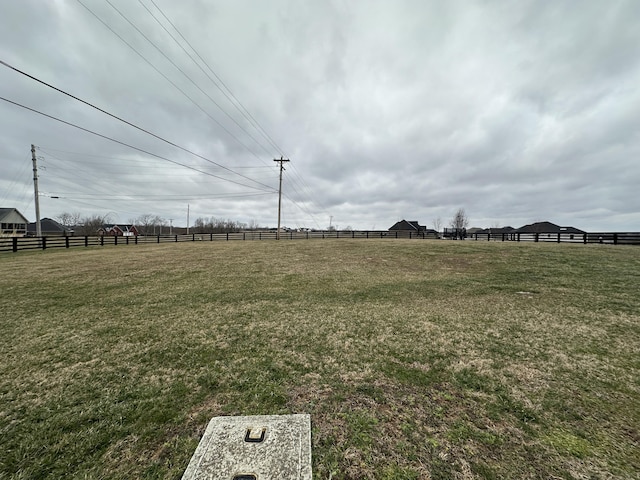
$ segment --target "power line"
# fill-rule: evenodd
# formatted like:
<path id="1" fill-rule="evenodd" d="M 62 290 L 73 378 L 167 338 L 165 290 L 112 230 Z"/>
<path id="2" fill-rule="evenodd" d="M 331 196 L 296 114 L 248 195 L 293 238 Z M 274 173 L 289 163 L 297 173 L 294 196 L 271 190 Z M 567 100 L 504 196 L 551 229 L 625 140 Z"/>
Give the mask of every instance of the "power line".
<path id="1" fill-rule="evenodd" d="M 227 91 L 226 93 L 208 74 L 207 76 L 211 81 L 236 108 L 256 129 L 282 156 L 286 156 L 283 151 L 273 139 L 233 93 L 231 90 L 213 69 L 202 57 L 198 52 L 185 37 L 176 26 L 165 14 L 155 2 L 154 0 L 149 0 L 196 55 L 213 75 L 217 78 L 220 83 Z M 198 67 L 202 69 L 171 34 L 169 34 L 174 40 L 187 54 Z M 140 3 L 149 11 L 147 7 L 139 0 Z M 160 24 L 154 15 L 151 16 Z"/>
<path id="2" fill-rule="evenodd" d="M 169 162 L 195 171 L 221 180 L 236 184 L 241 186 L 258 190 L 258 188 L 215 175 L 176 161 L 148 151 L 143 149 L 102 134 L 93 131 L 72 123 L 13 101 L 3 97 L 0 97 L 1 100 L 46 117 L 86 132 L 99 137 L 155 157 Z M 270 189 L 272 187 L 262 184 Z"/>
<path id="3" fill-rule="evenodd" d="M 141 5 L 204 74 L 241 114 L 275 149 L 283 154 L 283 149 L 279 146 L 247 109 L 215 71 L 198 52 L 177 27 L 154 1 L 150 0 L 155 7 L 176 32 L 220 83 L 224 89 L 202 69 L 201 65 L 195 60 L 149 9 L 142 1 L 138 0 Z M 310 188 L 295 166 L 292 171 L 293 175 L 291 187 L 301 196 L 314 197 Z M 193 81 L 151 41 L 121 12 L 107 0 L 110 5 L 151 44 L 186 77 L 195 85 Z M 126 44 L 131 48 L 164 77 L 162 73 L 152 65 L 138 52 L 94 13 L 78 0 L 91 13 Z M 207 95 L 210 100 L 237 124 L 240 126 L 224 109 Z M 243 129 L 254 141 L 264 148 L 253 136 Z M 251 150 L 234 136 L 240 143 L 258 158 Z M 327 209 L 320 202 L 316 201 L 321 208 Z M 299 184 L 300 190 L 294 185 Z M 203 90 L 196 85 L 197 89 Z M 303 195 L 302 190 L 307 193 Z"/>
<path id="4" fill-rule="evenodd" d="M 74 99 L 111 117 L 149 135 L 170 145 L 206 161 L 234 174 L 263 186 L 272 189 L 271 186 L 256 181 L 251 178 L 237 172 L 216 162 L 194 152 L 132 123 L 116 115 L 109 112 L 65 91 L 12 66 L 0 59 L 1 64 L 33 80 Z M 194 169 L 193 167 L 188 167 L 187 165 L 178 163 L 179 165 Z"/>
<path id="5" fill-rule="evenodd" d="M 105 1 L 149 43 L 187 79 L 221 111 L 245 133 L 259 146 L 267 153 L 271 153 L 259 142 L 239 123 L 226 111 L 187 74 L 167 55 L 143 32 L 125 15 L 108 0 Z M 153 18 L 157 21 L 151 12 L 141 3 L 144 8 L 150 13 Z"/>
<path id="6" fill-rule="evenodd" d="M 230 136 L 254 156 L 258 159 L 261 160 L 259 156 L 209 113 L 193 99 L 156 67 L 121 36 L 80 0 L 76 0 L 109 30 L 115 35 L 141 58 L 168 82 L 190 101 L 201 111 L 225 131 Z"/>

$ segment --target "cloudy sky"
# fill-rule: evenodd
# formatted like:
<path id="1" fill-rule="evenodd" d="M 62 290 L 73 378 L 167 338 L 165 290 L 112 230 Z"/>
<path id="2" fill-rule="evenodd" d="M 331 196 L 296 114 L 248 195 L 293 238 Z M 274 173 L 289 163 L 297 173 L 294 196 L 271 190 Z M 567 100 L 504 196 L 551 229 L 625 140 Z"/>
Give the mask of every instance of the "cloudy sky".
<path id="1" fill-rule="evenodd" d="M 270 227 L 277 224 L 278 157 L 290 158 L 283 176 L 283 224 L 289 227 L 383 229 L 404 218 L 432 227 L 438 217 L 447 225 L 457 209 L 464 208 L 473 227 L 516 226 L 543 220 L 593 231 L 640 231 L 640 3 L 636 0 L 511 1 L 473 0 L 268 0 L 0 0 L 0 119 L 0 207 L 16 207 L 32 222 L 35 218 L 30 144 L 37 145 L 41 217 L 54 217 L 63 212 L 109 215 L 113 222 L 126 222 L 149 212 L 182 227 L 200 217 L 226 218 Z M 28 74 L 153 134 L 146 133 L 32 79 Z"/>

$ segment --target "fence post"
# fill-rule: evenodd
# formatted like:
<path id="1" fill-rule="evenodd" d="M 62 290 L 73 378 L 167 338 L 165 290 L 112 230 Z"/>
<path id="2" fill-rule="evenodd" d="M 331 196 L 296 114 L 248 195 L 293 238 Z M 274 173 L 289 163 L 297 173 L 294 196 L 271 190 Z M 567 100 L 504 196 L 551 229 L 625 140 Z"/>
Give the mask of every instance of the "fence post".
<path id="1" fill-rule="evenodd" d="M 44 237 L 41 237 L 42 243 L 42 248 L 44 251 L 47 247 L 46 246 L 46 237 L 42 236 Z"/>
<path id="2" fill-rule="evenodd" d="M 195 233 L 193 233 L 192 236 L 192 241 L 195 242 Z"/>
<path id="3" fill-rule="evenodd" d="M 85 235 L 84 242 L 84 246 L 87 247 L 88 247 L 88 235 Z"/>
<path id="4" fill-rule="evenodd" d="M 114 245 L 118 245 L 118 235 L 115 235 L 114 238 Z"/>
<path id="5" fill-rule="evenodd" d="M 557 237 L 557 243 L 560 243 L 561 241 L 561 234 L 562 233 L 558 232 Z"/>
<path id="6" fill-rule="evenodd" d="M 213 241 L 213 233 L 210 233 L 210 241 Z"/>
<path id="7" fill-rule="evenodd" d="M 535 233 L 535 235 L 534 242 L 538 242 L 539 240 L 539 233 Z"/>
<path id="8" fill-rule="evenodd" d="M 70 245 L 69 244 L 69 237 L 67 236 L 65 236 L 65 247 L 68 249 Z"/>
<path id="9" fill-rule="evenodd" d="M 18 237 L 13 237 L 12 241 L 13 245 L 12 246 L 12 250 L 13 252 L 17 252 L 18 250 Z"/>
<path id="10" fill-rule="evenodd" d="M 136 244 L 137 246 L 138 242 L 138 237 L 139 236 L 135 235 L 134 240 L 134 244 Z"/>
<path id="11" fill-rule="evenodd" d="M 517 242 L 520 242 L 520 233 L 517 233 Z"/>
<path id="12" fill-rule="evenodd" d="M 157 242 L 159 245 L 160 241 L 160 235 L 157 235 Z"/>
<path id="13" fill-rule="evenodd" d="M 585 232 L 583 235 L 583 243 L 586 244 L 587 244 L 587 235 Z"/>
<path id="14" fill-rule="evenodd" d="M 243 232 L 243 241 L 246 240 L 246 232 Z"/>
<path id="15" fill-rule="evenodd" d="M 616 245 L 618 244 L 618 235 L 619 234 L 615 233 L 613 235 L 613 244 Z"/>
<path id="16" fill-rule="evenodd" d="M 230 233 L 226 232 L 226 241 L 230 240 L 229 239 L 229 234 Z"/>
<path id="17" fill-rule="evenodd" d="M 104 246 L 104 237 L 102 234 L 100 237 L 100 245 L 103 246 Z"/>

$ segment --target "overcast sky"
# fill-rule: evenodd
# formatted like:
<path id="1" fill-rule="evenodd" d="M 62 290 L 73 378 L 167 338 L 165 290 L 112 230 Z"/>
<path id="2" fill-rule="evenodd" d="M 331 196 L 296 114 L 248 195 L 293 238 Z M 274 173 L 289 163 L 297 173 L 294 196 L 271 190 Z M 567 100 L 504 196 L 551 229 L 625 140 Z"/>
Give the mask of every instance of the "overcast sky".
<path id="1" fill-rule="evenodd" d="M 182 227 L 200 217 L 225 218 L 272 227 L 277 224 L 278 157 L 290 158 L 283 176 L 283 224 L 290 227 L 386 229 L 402 218 L 432 227 L 438 217 L 446 227 L 458 208 L 464 208 L 473 227 L 519 226 L 543 220 L 593 231 L 640 231 L 640 0 L 510 1 L 240 0 L 0 0 L 0 61 L 71 94 L 158 136 L 150 136 L 0 64 L 0 97 L 122 142 L 125 146 L 0 100 L 0 207 L 16 207 L 32 222 L 35 217 L 30 144 L 37 145 L 41 216 L 54 218 L 62 212 L 110 215 L 112 222 L 126 222 L 149 212 Z"/>

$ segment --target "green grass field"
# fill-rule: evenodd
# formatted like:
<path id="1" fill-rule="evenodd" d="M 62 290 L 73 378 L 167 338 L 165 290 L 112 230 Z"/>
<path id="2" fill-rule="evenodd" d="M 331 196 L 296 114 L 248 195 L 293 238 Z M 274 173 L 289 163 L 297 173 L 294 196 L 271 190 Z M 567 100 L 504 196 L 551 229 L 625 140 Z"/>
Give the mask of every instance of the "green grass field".
<path id="1" fill-rule="evenodd" d="M 2 312 L 0 316 L 0 479 L 55 478 L 180 478 L 211 416 L 311 413 L 314 479 L 640 478 L 640 247 L 399 240 L 314 240 L 310 241 L 191 243 L 77 249 L 0 255 Z"/>

